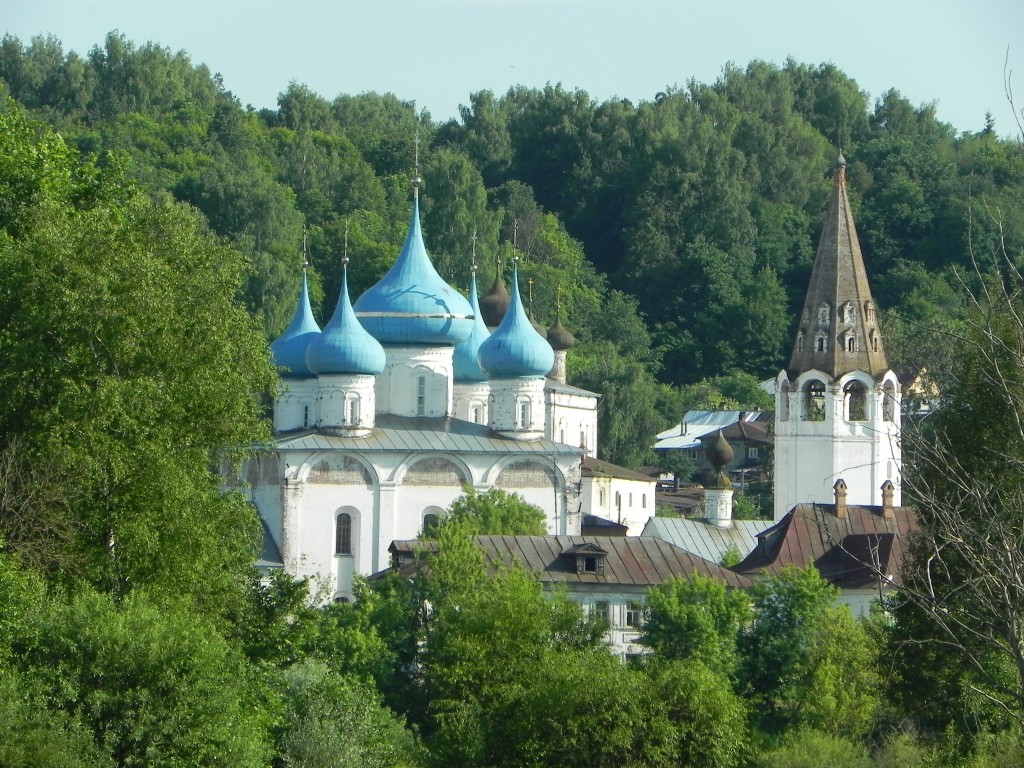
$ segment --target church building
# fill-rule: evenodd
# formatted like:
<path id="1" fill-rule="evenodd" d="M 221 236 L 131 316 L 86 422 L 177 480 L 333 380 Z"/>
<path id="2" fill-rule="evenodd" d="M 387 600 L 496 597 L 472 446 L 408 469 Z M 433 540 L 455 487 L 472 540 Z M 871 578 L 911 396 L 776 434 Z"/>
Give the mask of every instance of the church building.
<path id="1" fill-rule="evenodd" d="M 392 541 L 413 539 L 469 487 L 481 492 L 496 487 L 513 492 L 545 511 L 551 535 L 580 535 L 583 458 L 596 455 L 598 395 L 565 383 L 565 353 L 574 341 L 559 319 L 544 336 L 529 321 L 520 292 L 517 265 L 513 264 L 510 294 L 499 273 L 493 291 L 478 300 L 474 268 L 468 299 L 446 283 L 433 268 L 422 240 L 417 183 L 406 242 L 389 272 L 352 304 L 348 291 L 347 260 L 335 314 L 321 331 L 312 315 L 305 276 L 293 322 L 270 347 L 282 375 L 282 387 L 273 407 L 274 446 L 249 464 L 244 477 L 263 520 L 270 546 L 290 575 L 315 577 L 323 600 L 351 598 L 353 578 L 386 569 Z"/>

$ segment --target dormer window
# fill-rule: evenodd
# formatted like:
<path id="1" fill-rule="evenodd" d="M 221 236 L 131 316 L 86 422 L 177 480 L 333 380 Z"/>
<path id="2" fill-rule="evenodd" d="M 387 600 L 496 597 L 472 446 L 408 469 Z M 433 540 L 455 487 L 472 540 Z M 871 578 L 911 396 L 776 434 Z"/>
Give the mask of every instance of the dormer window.
<path id="1" fill-rule="evenodd" d="M 590 543 L 573 545 L 562 552 L 566 557 L 574 559 L 576 573 L 582 575 L 588 574 L 598 576 L 604 574 L 607 552 L 597 545 Z"/>
<path id="2" fill-rule="evenodd" d="M 853 303 L 848 301 L 844 304 L 842 310 L 844 324 L 852 324 L 855 322 L 854 315 L 854 307 Z"/>
<path id="3" fill-rule="evenodd" d="M 830 306 L 826 303 L 822 303 L 818 309 L 818 322 L 820 326 L 827 327 L 830 323 Z"/>

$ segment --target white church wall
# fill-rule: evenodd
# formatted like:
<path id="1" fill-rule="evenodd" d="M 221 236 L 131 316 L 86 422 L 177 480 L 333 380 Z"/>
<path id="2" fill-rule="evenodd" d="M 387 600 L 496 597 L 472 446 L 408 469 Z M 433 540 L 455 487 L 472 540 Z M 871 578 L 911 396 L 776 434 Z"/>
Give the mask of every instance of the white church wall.
<path id="1" fill-rule="evenodd" d="M 453 347 L 405 347 L 386 345 L 387 362 L 384 371 L 377 377 L 376 388 L 377 412 L 401 416 L 441 418 L 452 414 Z"/>

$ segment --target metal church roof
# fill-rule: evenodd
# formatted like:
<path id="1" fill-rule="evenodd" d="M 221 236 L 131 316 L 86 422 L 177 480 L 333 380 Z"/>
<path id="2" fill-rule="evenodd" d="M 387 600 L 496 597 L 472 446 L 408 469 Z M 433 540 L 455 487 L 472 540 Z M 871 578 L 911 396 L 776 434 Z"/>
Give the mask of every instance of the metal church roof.
<path id="1" fill-rule="evenodd" d="M 386 451 L 439 451 L 465 453 L 506 454 L 569 455 L 582 456 L 582 449 L 548 440 L 519 441 L 495 437 L 487 426 L 452 418 L 403 417 L 390 414 L 378 414 L 374 430 L 367 437 L 347 437 L 323 434 L 309 430 L 287 434 L 278 434 L 277 450 L 343 450 L 363 452 Z"/>

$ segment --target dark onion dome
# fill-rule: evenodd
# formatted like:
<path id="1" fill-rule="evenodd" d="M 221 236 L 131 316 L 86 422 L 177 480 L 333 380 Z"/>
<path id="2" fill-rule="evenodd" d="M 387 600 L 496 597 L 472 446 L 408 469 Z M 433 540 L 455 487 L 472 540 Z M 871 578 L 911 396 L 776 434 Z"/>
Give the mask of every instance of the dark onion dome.
<path id="1" fill-rule="evenodd" d="M 380 281 L 360 296 L 354 306 L 356 316 L 370 334 L 382 343 L 428 345 L 454 345 L 468 337 L 473 325 L 472 310 L 467 300 L 439 276 L 430 261 L 422 239 L 417 196 L 414 202 L 412 218 L 406 241 L 394 265 Z"/>
<path id="2" fill-rule="evenodd" d="M 491 378 L 526 378 L 546 376 L 554 365 L 554 352 L 545 338 L 534 329 L 526 315 L 520 296 L 517 268 L 513 266 L 513 288 L 509 308 L 497 329 L 481 344 L 478 357 L 481 366 Z"/>
<path id="3" fill-rule="evenodd" d="M 493 286 L 479 301 L 483 321 L 488 328 L 495 328 L 500 325 L 508 310 L 511 298 L 505 286 L 501 273 L 500 260 L 496 265 L 495 281 Z"/>
<path id="4" fill-rule="evenodd" d="M 279 367 L 283 376 L 296 377 L 310 377 L 315 374 L 306 365 L 306 352 L 311 342 L 318 337 L 321 331 L 312 314 L 309 300 L 307 276 L 304 270 L 301 292 L 294 316 L 289 325 L 278 339 L 271 343 L 270 348 L 275 366 Z"/>
<path id="5" fill-rule="evenodd" d="M 735 455 L 734 450 L 725 438 L 720 428 L 715 439 L 706 452 L 706 458 L 715 468 L 714 478 L 709 487 L 720 489 L 731 487 L 731 483 L 723 471 L 724 467 L 733 461 Z"/>
<path id="6" fill-rule="evenodd" d="M 490 334 L 481 316 L 477 294 L 475 267 L 471 275 L 469 298 L 469 302 L 474 314 L 473 330 L 466 339 L 455 346 L 453 364 L 455 382 L 481 382 L 487 380 L 487 374 L 480 366 L 478 359 L 479 348 L 482 343 Z"/>
<path id="7" fill-rule="evenodd" d="M 557 351 L 564 351 L 572 348 L 575 344 L 575 337 L 561 324 L 560 315 L 560 289 L 556 285 L 556 295 L 555 318 L 553 325 L 547 330 L 546 337 L 553 349 Z"/>
<path id="8" fill-rule="evenodd" d="M 343 269 L 343 280 L 336 310 L 330 321 L 321 334 L 309 346 L 306 353 L 306 363 L 309 369 L 318 374 L 364 374 L 375 375 L 383 371 L 386 361 L 385 351 L 379 342 L 365 330 L 356 317 L 350 301 L 347 282 L 347 264 Z"/>

